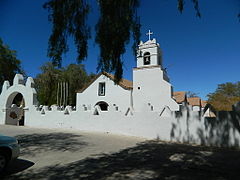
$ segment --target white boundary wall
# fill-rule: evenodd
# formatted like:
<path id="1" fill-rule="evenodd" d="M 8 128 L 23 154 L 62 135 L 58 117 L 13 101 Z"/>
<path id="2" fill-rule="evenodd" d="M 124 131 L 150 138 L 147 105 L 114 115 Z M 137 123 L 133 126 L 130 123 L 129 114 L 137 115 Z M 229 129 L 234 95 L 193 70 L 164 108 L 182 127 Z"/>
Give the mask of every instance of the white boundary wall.
<path id="1" fill-rule="evenodd" d="M 107 133 L 119 134 L 142 137 L 150 139 L 158 139 L 166 141 L 190 143 L 205 145 L 226 146 L 226 147 L 235 146 L 240 146 L 240 127 L 239 129 L 240 116 L 235 112 L 219 112 L 219 118 L 203 118 L 200 113 L 186 110 L 182 112 L 166 112 L 161 114 L 156 112 L 136 112 L 127 116 L 120 112 L 115 111 L 105 112 L 99 112 L 99 115 L 93 115 L 93 111 L 71 111 L 71 108 L 69 107 L 62 111 L 56 110 L 57 109 L 48 111 L 46 106 L 41 109 L 37 108 L 25 112 L 26 114 L 26 121 L 25 125 L 30 127 L 45 128 L 55 128 L 72 129 L 88 131 L 109 132 Z M 161 117 L 165 115 L 170 117 Z"/>
<path id="2" fill-rule="evenodd" d="M 120 134 L 143 137 L 151 139 L 158 139 L 166 141 L 181 142 L 209 145 L 224 146 L 240 146 L 240 115 L 239 111 L 227 112 L 220 112 L 217 114 L 217 118 L 204 118 L 200 112 L 195 112 L 186 107 L 185 106 L 181 112 L 175 112 L 166 107 L 158 112 L 154 112 L 147 107 L 144 112 L 135 112 L 130 108 L 128 113 L 117 111 L 114 107 L 109 107 L 109 112 L 101 112 L 99 106 L 92 110 L 77 109 L 79 110 L 73 111 L 69 106 L 62 110 L 55 106 L 49 108 L 45 106 L 41 107 L 34 105 L 35 101 L 34 102 L 35 91 L 31 86 L 26 84 L 26 91 L 32 90 L 32 94 L 27 97 L 28 98 L 25 109 L 25 125 L 30 127 L 45 128 L 54 128 L 75 129 L 87 131 L 94 131 Z M 9 98 L 5 95 L 11 96 L 12 93 L 19 92 L 16 84 L 14 87 L 9 87 L 5 88 L 5 92 L 0 95 L 1 104 L 0 115 L 0 124 L 5 124 L 6 114 L 6 102 Z M 21 85 L 22 92 L 24 96 L 23 84 Z"/>

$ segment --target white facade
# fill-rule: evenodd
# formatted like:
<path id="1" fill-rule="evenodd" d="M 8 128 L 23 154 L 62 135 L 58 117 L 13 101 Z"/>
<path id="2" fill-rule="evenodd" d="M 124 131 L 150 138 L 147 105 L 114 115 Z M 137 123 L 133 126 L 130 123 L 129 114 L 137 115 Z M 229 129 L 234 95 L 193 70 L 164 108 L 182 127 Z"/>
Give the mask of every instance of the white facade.
<path id="1" fill-rule="evenodd" d="M 139 112 L 147 109 L 151 111 L 160 112 L 166 107 L 173 111 L 179 111 L 179 106 L 173 98 L 172 89 L 169 79 L 163 67 L 162 62 L 161 52 L 158 42 L 157 44 L 154 38 L 153 40 L 149 40 L 145 43 L 141 42 L 139 46 L 138 52 L 137 63 L 137 68 L 133 68 L 133 86 L 126 89 L 114 83 L 113 79 L 108 77 L 107 73 L 103 74 L 99 77 L 86 89 L 82 92 L 77 94 L 77 109 L 92 110 L 100 103 L 105 103 L 114 107 L 123 112 L 129 111 L 129 107 L 133 111 Z M 104 85 L 104 95 L 99 95 L 99 89 L 102 83 Z"/>
<path id="2" fill-rule="evenodd" d="M 114 107 L 117 111 L 124 112 L 124 114 L 131 105 L 132 97 L 132 90 L 124 88 L 119 85 L 116 85 L 112 79 L 108 77 L 104 74 L 101 74 L 95 81 L 82 92 L 81 93 L 77 93 L 77 110 L 84 110 L 93 111 L 97 104 L 105 103 L 110 107 L 108 108 Z M 101 83 L 105 83 L 104 88 L 102 94 L 101 93 L 99 87 Z"/>
<path id="3" fill-rule="evenodd" d="M 192 106 L 192 110 L 195 111 L 200 111 L 201 109 L 201 107 L 199 106 Z"/>
<path id="4" fill-rule="evenodd" d="M 163 72 L 159 66 L 154 66 L 156 67 L 139 68 L 135 68 L 133 72 L 133 106 L 135 111 L 142 111 L 144 110 L 146 106 L 151 106 L 152 111 L 159 111 L 165 107 L 166 106 L 167 106 L 173 111 L 177 111 L 179 110 L 179 106 L 173 98 L 172 100 L 172 89 L 171 84 L 164 80 L 163 77 Z"/>
<path id="5" fill-rule="evenodd" d="M 143 111 L 148 105 L 152 111 L 161 111 L 165 106 L 169 107 L 172 111 L 179 111 L 179 106 L 176 102 L 172 97 L 173 96 L 172 87 L 165 71 L 163 68 L 162 62 L 161 51 L 158 43 L 157 44 L 155 39 L 148 41 L 144 43 L 140 42 L 139 49 L 137 60 L 137 68 L 133 68 L 133 106 L 135 111 Z"/>
<path id="6" fill-rule="evenodd" d="M 162 53 L 160 47 L 160 46 L 156 41 L 156 39 L 152 39 L 154 40 L 148 40 L 148 41 L 144 43 L 141 41 L 139 45 L 138 52 L 138 56 L 137 67 L 149 66 L 158 65 L 162 65 Z M 144 57 L 149 57 L 149 55 L 151 60 L 150 64 L 144 64 Z"/>
<path id="7" fill-rule="evenodd" d="M 8 81 L 5 81 L 3 85 L 2 91 L 0 95 L 0 107 L 1 111 L 0 116 L 0 124 L 8 124 L 17 125 L 19 117 L 13 118 L 11 116 L 11 112 L 15 112 L 18 115 L 20 115 L 20 109 L 13 106 L 12 105 L 13 100 L 19 92 L 24 97 L 25 107 L 21 107 L 22 111 L 24 110 L 25 114 L 25 119 L 28 119 L 29 111 L 33 109 L 35 109 L 35 107 L 38 103 L 36 97 L 37 94 L 35 89 L 34 88 L 34 82 L 32 78 L 30 77 L 29 76 L 25 84 L 24 79 L 22 75 L 18 74 L 17 73 L 14 79 L 13 84 L 11 87 Z"/>
<path id="8" fill-rule="evenodd" d="M 47 128 L 77 129 L 80 130 L 104 132 L 122 134 L 143 137 L 153 139 L 157 138 L 161 140 L 177 142 L 192 143 L 205 145 L 228 146 L 235 146 L 239 147 L 240 135 L 239 126 L 240 118 L 238 105 L 235 112 L 215 114 L 212 119 L 204 118 L 206 114 L 201 114 L 201 112 L 194 112 L 195 108 L 183 108 L 179 111 L 179 106 L 172 98 L 172 88 L 167 76 L 163 68 L 159 44 L 154 40 L 139 44 L 139 53 L 137 67 L 133 69 L 133 82 L 124 81 L 118 85 L 115 84 L 111 75 L 105 73 L 101 74 L 84 90 L 81 93 L 77 93 L 77 107 L 75 111 L 69 105 L 63 109 L 56 106 L 49 107 L 45 106 L 39 106 L 37 102 L 33 79 L 30 76 L 25 83 L 22 75 L 17 74 L 14 79 L 14 83 L 11 87 L 9 82 L 5 80 L 0 97 L 0 124 L 9 124 L 18 125 L 19 118 L 14 116 L 20 116 L 23 111 L 25 125 L 30 127 Z M 22 94 L 25 104 L 25 108 L 17 107 L 12 104 L 15 97 L 18 93 Z M 103 105 L 107 104 L 107 109 Z"/>

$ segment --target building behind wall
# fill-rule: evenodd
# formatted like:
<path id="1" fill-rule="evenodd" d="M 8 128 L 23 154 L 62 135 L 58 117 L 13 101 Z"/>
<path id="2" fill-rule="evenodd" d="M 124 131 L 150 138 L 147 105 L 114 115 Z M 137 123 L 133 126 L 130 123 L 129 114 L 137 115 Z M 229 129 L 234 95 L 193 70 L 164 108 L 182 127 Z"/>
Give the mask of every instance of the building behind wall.
<path id="1" fill-rule="evenodd" d="M 123 78 L 117 86 L 114 81 L 114 76 L 108 73 L 104 72 L 96 76 L 96 78 L 90 83 L 85 87 L 78 92 L 77 95 L 77 110 L 90 111 L 94 111 L 95 106 L 99 106 L 102 111 L 107 111 L 110 107 L 114 107 L 117 110 L 122 112 L 126 111 L 128 107 L 130 107 L 132 99 L 132 82 L 124 79 Z"/>
<path id="2" fill-rule="evenodd" d="M 147 107 L 145 106 L 150 106 L 153 111 L 161 111 L 165 106 L 169 107 L 173 111 L 179 111 L 179 106 L 172 97 L 173 95 L 173 89 L 170 83 L 166 72 L 163 66 L 162 61 L 160 46 L 156 41 L 156 39 L 152 39 L 154 40 L 149 40 L 145 43 L 141 42 L 139 46 L 139 51 L 137 59 L 137 67 L 133 69 L 133 102 L 135 111 L 142 111 Z"/>
<path id="3" fill-rule="evenodd" d="M 87 131 L 92 131 L 113 133 L 150 138 L 158 138 L 165 141 L 185 142 L 208 145 L 227 146 L 235 146 L 239 147 L 240 137 L 239 123 L 240 121 L 239 104 L 234 108 L 236 112 L 223 112 L 215 114 L 211 113 L 211 107 L 200 99 L 196 97 L 188 99 L 185 92 L 174 92 L 163 66 L 160 47 L 155 39 L 151 40 L 149 39 L 146 43 L 141 42 L 139 46 L 137 61 L 137 67 L 133 68 L 133 82 L 123 79 L 117 84 L 115 84 L 113 75 L 105 72 L 100 73 L 91 83 L 77 93 L 77 109 L 68 106 L 59 108 L 58 106 L 54 105 L 49 108 L 48 106 L 39 105 L 36 98 L 36 92 L 33 79 L 30 76 L 25 83 L 23 76 L 18 74 L 15 76 L 13 85 L 10 85 L 8 81 L 5 81 L 0 96 L 0 124 L 10 124 L 19 125 L 19 120 L 22 115 L 19 111 L 19 107 L 13 105 L 15 97 L 20 93 L 24 100 L 22 109 L 24 112 L 24 125 L 31 127 L 46 128 L 54 128 L 75 129 Z M 198 113 L 203 109 L 203 113 Z"/>
<path id="4" fill-rule="evenodd" d="M 149 40 L 145 43 L 141 42 L 139 46 L 137 60 L 137 67 L 133 69 L 133 82 L 123 79 L 118 83 L 120 84 L 115 84 L 114 80 L 114 76 L 110 74 L 105 72 L 101 73 L 85 88 L 77 93 L 77 109 L 82 110 L 94 110 L 95 107 L 99 105 L 101 109 L 107 110 L 103 107 L 113 107 L 119 110 L 119 111 L 126 112 L 130 109 L 137 112 L 144 111 L 148 109 L 151 111 L 160 111 L 167 106 L 171 111 L 179 111 L 179 106 L 176 101 L 172 98 L 173 94 L 172 87 L 170 83 L 166 72 L 163 67 L 160 47 L 155 38 L 154 40 Z"/>

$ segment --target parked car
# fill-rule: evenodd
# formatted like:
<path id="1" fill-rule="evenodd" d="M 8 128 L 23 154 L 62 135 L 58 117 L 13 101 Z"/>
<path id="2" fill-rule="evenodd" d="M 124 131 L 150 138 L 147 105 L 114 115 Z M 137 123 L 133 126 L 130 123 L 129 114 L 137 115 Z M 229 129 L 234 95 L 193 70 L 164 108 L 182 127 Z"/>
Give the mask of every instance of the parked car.
<path id="1" fill-rule="evenodd" d="M 18 141 L 16 138 L 2 135 L 0 135 L 0 175 L 3 172 L 6 167 L 10 162 L 18 157 L 20 153 L 20 149 Z"/>

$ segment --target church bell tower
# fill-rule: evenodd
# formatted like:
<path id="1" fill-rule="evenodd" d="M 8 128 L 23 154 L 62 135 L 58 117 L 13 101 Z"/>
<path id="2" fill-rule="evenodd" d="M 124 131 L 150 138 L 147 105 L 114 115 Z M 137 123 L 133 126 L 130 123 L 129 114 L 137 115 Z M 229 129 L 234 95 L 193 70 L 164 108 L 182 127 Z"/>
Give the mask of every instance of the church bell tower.
<path id="1" fill-rule="evenodd" d="M 149 31 L 147 34 L 149 39 L 144 43 L 141 41 L 138 47 L 137 63 L 137 67 L 133 69 L 133 108 L 136 112 L 141 111 L 145 111 L 149 110 L 152 111 L 159 112 L 167 106 L 170 110 L 175 111 L 179 111 L 179 106 L 172 97 L 172 87 L 170 83 L 166 72 L 162 64 L 162 58 L 161 54 L 160 45 L 156 41 L 156 39 L 151 40 L 151 36 L 152 32 Z"/>
<path id="2" fill-rule="evenodd" d="M 161 46 L 157 43 L 155 37 L 152 41 L 150 35 L 153 34 L 150 30 L 149 31 L 147 34 L 149 37 L 148 41 L 144 43 L 141 41 L 138 47 L 137 54 L 137 67 L 157 66 L 161 66 L 162 68 L 162 53 L 160 47 Z"/>

